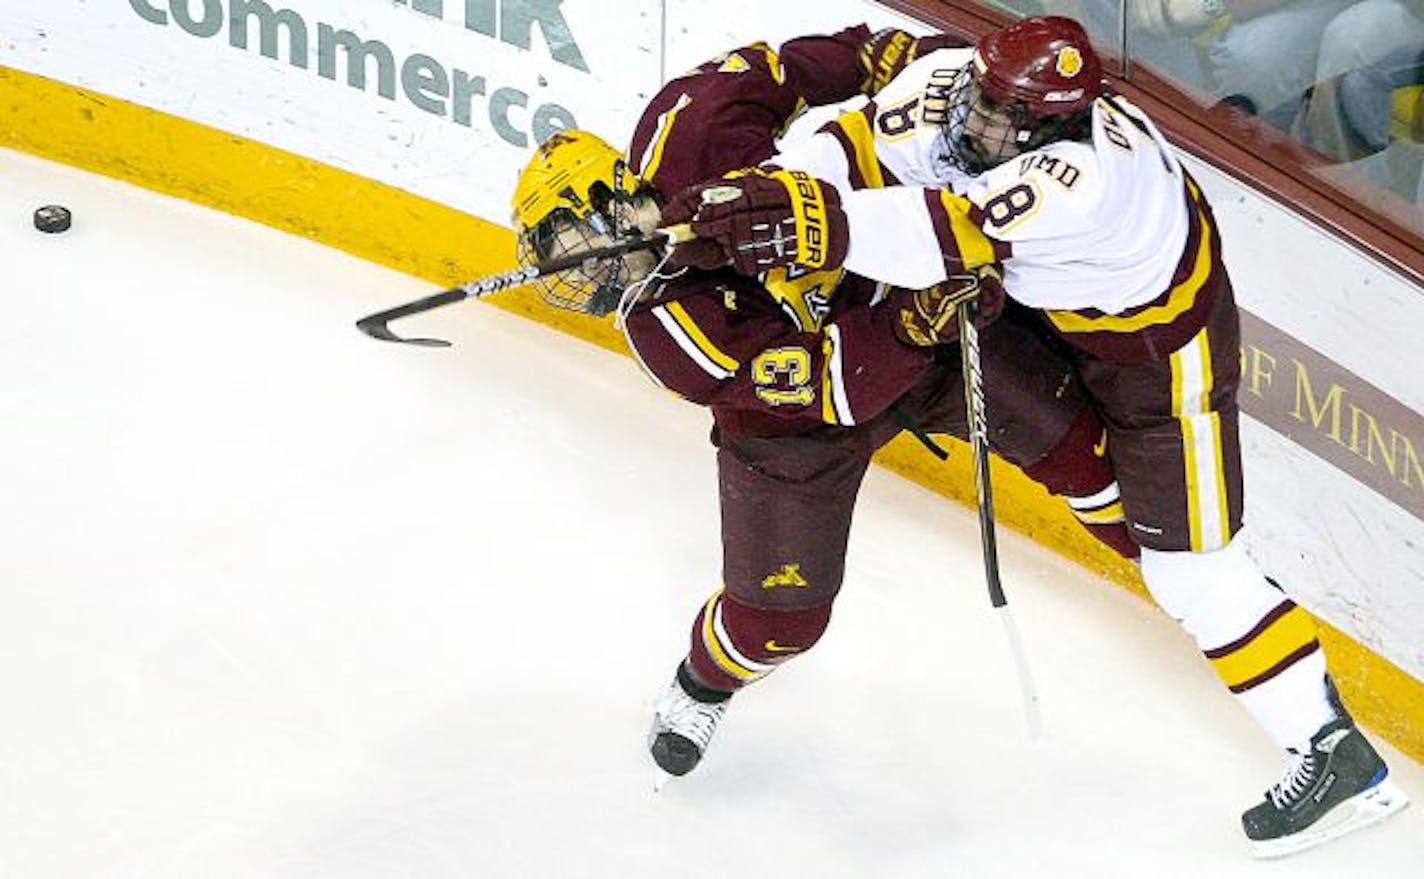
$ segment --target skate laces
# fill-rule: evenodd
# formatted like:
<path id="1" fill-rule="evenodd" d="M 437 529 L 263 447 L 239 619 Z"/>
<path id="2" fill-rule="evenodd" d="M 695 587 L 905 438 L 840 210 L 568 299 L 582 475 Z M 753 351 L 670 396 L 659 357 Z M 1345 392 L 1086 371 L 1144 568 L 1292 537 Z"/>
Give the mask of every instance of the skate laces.
<path id="1" fill-rule="evenodd" d="M 1302 753 L 1288 750 L 1286 768 L 1284 776 L 1278 784 L 1272 787 L 1268 793 L 1269 798 L 1276 808 L 1283 809 L 1297 801 L 1312 785 L 1315 780 L 1315 771 L 1317 759 L 1314 753 Z"/>
<path id="2" fill-rule="evenodd" d="M 683 693 L 679 688 L 676 692 L 670 694 L 656 706 L 659 732 L 673 732 L 694 742 L 700 750 L 705 750 L 726 707 L 727 702 L 709 703 L 700 702 Z"/>

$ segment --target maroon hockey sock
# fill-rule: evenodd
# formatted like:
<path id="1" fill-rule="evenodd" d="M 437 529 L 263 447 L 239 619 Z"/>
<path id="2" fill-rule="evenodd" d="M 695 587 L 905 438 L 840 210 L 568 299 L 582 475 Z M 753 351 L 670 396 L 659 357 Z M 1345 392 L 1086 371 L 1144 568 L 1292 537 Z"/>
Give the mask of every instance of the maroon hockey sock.
<path id="1" fill-rule="evenodd" d="M 731 692 L 759 679 L 785 661 L 810 649 L 823 633 L 829 621 L 831 609 L 829 604 L 809 608 L 788 610 L 754 608 L 718 592 L 700 611 L 693 626 L 688 664 L 694 681 L 712 690 Z"/>
<path id="2" fill-rule="evenodd" d="M 1087 409 L 1074 423 L 1064 435 L 1042 459 L 1022 470 L 1028 477 L 1043 486 L 1052 494 L 1073 497 L 1087 497 L 1102 491 L 1116 480 L 1106 452 L 1106 439 L 1102 423 L 1093 411 Z"/>

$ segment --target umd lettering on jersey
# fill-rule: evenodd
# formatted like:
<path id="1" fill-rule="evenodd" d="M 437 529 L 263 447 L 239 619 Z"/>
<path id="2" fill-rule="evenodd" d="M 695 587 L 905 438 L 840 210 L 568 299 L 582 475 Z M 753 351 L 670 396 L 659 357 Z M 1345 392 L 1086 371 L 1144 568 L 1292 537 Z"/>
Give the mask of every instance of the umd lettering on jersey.
<path id="1" fill-rule="evenodd" d="M 1019 175 L 1024 176 L 1035 170 L 1041 171 L 1051 178 L 1068 189 L 1072 189 L 1081 178 L 1081 171 L 1076 167 L 1060 158 L 1042 153 L 1034 153 L 1020 160 Z"/>

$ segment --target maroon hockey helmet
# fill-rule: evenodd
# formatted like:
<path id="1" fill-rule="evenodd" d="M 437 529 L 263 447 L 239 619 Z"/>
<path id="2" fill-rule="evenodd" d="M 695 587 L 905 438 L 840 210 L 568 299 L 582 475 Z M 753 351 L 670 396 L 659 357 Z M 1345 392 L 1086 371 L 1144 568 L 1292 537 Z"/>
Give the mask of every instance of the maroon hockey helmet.
<path id="1" fill-rule="evenodd" d="M 970 174 L 979 174 L 1019 154 L 1058 140 L 1085 140 L 1091 135 L 1091 109 L 1096 99 L 1107 93 L 1100 62 L 1080 24 L 1068 17 L 1048 16 L 1025 19 L 981 39 L 969 64 L 950 79 L 932 80 L 925 91 L 924 119 L 945 126 L 948 161 Z"/>
<path id="2" fill-rule="evenodd" d="M 1104 91 L 1102 64 L 1081 25 L 1075 20 L 1059 16 L 1045 16 L 1025 19 L 983 38 L 976 48 L 973 62 L 978 83 L 986 96 L 1002 104 L 1020 103 L 1035 118 L 1058 117 L 1075 114 L 1089 107 Z"/>

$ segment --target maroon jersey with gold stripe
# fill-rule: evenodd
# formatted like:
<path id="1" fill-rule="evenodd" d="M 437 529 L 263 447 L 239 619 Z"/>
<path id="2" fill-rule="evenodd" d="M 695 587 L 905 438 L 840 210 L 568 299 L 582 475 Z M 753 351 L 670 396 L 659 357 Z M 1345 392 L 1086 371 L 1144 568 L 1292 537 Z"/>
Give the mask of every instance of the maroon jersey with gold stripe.
<path id="1" fill-rule="evenodd" d="M 710 407 L 724 436 L 779 436 L 828 425 L 851 426 L 875 417 L 923 377 L 935 358 L 931 350 L 906 346 L 895 338 L 888 315 L 871 305 L 877 285 L 837 271 L 798 274 L 781 269 L 752 280 L 729 271 L 688 271 L 650 288 L 624 319 L 625 333 L 638 360 L 655 382 L 687 399 Z M 839 102 L 857 94 L 861 76 L 856 54 L 871 34 L 862 25 L 831 36 L 799 38 L 783 45 L 779 54 L 760 42 L 729 52 L 668 83 L 650 102 L 636 129 L 627 155 L 632 169 L 666 198 L 689 185 L 768 159 L 775 149 L 775 139 L 805 107 Z"/>
<path id="2" fill-rule="evenodd" d="M 856 55 L 871 33 L 862 24 L 829 36 L 803 37 L 786 42 L 778 53 L 762 42 L 724 53 L 666 84 L 650 101 L 636 127 L 627 154 L 631 170 L 667 197 L 686 187 L 739 168 L 758 165 L 775 152 L 775 140 L 806 107 L 833 104 L 857 96 L 861 75 Z"/>

